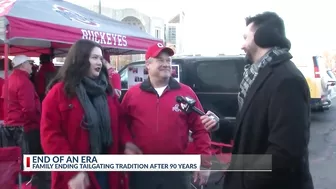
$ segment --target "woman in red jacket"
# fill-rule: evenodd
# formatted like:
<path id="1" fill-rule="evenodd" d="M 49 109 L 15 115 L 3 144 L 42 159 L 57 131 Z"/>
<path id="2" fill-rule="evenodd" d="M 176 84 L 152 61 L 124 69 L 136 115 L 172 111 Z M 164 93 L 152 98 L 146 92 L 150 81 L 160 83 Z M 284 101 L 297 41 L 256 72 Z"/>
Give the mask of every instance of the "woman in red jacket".
<path id="1" fill-rule="evenodd" d="M 48 88 L 48 92 L 43 102 L 42 108 L 41 129 L 41 143 L 46 154 L 116 154 L 120 152 L 120 145 L 119 140 L 122 123 L 121 123 L 118 99 L 109 81 L 106 67 L 102 63 L 102 49 L 97 43 L 87 40 L 79 40 L 71 47 L 64 64 Z M 52 189 L 121 189 L 121 185 L 122 173 L 114 172 L 52 172 Z"/>

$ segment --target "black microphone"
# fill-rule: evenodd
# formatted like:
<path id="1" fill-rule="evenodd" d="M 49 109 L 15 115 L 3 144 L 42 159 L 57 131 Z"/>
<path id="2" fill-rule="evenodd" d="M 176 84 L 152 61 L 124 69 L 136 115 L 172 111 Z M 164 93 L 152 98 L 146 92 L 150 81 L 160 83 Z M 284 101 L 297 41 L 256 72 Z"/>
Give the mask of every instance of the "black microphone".
<path id="1" fill-rule="evenodd" d="M 196 101 L 193 99 L 189 97 L 178 96 L 176 97 L 176 101 L 179 105 L 179 108 L 183 111 L 187 113 L 190 113 L 192 111 L 202 116 L 206 114 L 201 110 L 196 107 L 195 108 Z"/>

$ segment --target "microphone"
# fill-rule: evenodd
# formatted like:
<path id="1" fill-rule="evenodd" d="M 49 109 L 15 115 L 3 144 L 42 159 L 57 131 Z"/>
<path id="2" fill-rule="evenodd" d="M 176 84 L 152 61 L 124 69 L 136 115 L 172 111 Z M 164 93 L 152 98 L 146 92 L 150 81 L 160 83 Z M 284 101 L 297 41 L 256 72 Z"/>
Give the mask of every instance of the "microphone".
<path id="1" fill-rule="evenodd" d="M 179 105 L 180 110 L 185 111 L 183 112 L 189 113 L 193 111 L 194 112 L 202 116 L 206 114 L 201 110 L 196 107 L 195 108 L 196 101 L 193 99 L 189 97 L 177 96 L 176 99 L 176 101 Z"/>

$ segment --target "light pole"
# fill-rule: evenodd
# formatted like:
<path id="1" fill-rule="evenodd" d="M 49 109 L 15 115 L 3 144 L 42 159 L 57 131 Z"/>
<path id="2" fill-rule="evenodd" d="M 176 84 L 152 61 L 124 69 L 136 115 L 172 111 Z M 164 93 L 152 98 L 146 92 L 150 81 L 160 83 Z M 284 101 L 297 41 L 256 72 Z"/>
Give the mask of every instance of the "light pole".
<path id="1" fill-rule="evenodd" d="M 168 25 L 164 24 L 164 37 L 163 42 L 164 40 L 164 46 L 168 45 L 167 44 L 167 35 L 166 37 L 167 33 L 167 26 Z"/>
<path id="2" fill-rule="evenodd" d="M 101 0 L 99 0 L 98 9 L 100 15 L 101 13 Z"/>

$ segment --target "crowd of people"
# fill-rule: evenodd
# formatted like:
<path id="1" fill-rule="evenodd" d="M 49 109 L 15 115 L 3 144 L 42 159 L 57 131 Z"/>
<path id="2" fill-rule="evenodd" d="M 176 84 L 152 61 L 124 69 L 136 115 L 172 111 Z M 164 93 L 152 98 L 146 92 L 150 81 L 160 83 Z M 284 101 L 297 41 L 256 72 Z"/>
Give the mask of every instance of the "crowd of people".
<path id="1" fill-rule="evenodd" d="M 130 172 L 127 178 L 122 172 L 51 172 L 51 183 L 47 173 L 33 173 L 33 183 L 37 188 L 68 189 L 187 189 L 191 187 L 190 182 L 197 182 L 201 185 L 206 184 L 211 172 L 211 162 L 208 158 L 211 154 L 210 131 L 217 128 L 219 120 L 210 110 L 203 117 L 194 112 L 186 113 L 173 108 L 176 104 L 176 96 L 185 96 L 196 100 L 196 107 L 203 111 L 202 106 L 193 90 L 188 86 L 178 82 L 170 76 L 173 50 L 160 44 L 152 45 L 146 52 L 146 66 L 149 78 L 140 84 L 134 86 L 128 90 L 120 103 L 120 90 L 116 87 L 121 84 L 111 80 L 114 72 L 112 66 L 103 57 L 103 48 L 98 44 L 89 40 L 79 40 L 70 49 L 60 70 L 56 71 L 50 55 L 43 54 L 40 58 L 41 65 L 31 81 L 32 62 L 26 55 L 17 55 L 12 61 L 13 71 L 4 85 L 2 95 L 4 106 L 4 127 L 23 126 L 30 153 L 39 154 L 186 154 L 189 142 L 189 131 L 191 131 L 196 154 L 202 154 L 201 165 L 206 171 L 192 173 L 186 172 Z M 309 89 L 304 77 L 290 60 L 292 57 L 289 51 L 291 47 L 290 41 L 286 38 L 284 22 L 276 13 L 266 12 L 246 19 L 246 32 L 244 36 L 245 42 L 241 48 L 246 52 L 247 63 L 237 99 L 239 108 L 232 152 L 233 155 L 229 169 L 234 170 L 244 169 L 257 170 L 264 165 L 270 154 L 272 172 L 252 172 L 236 171 L 225 173 L 224 189 L 314 189 L 308 163 L 309 122 L 310 118 L 309 97 Z M 252 159 L 242 162 L 238 155 L 255 155 Z"/>
<path id="2" fill-rule="evenodd" d="M 9 60 L 9 76 L 6 83 L 4 78 L 0 78 L 1 99 L 0 104 L 1 108 L 0 109 L 0 119 L 6 128 L 15 128 L 23 127 L 25 144 L 26 146 L 22 153 L 43 154 L 45 150 L 41 147 L 41 139 L 40 135 L 42 107 L 41 103 L 45 97 L 48 84 L 56 77 L 57 69 L 53 63 L 53 57 L 49 54 L 40 54 L 40 66 L 37 66 L 33 60 L 24 55 L 18 55 L 13 58 L 13 60 Z M 43 172 L 37 173 L 23 173 L 23 181 L 28 181 L 33 185 L 45 189 L 50 188 L 50 174 Z M 111 64 L 110 65 L 105 59 L 103 62 L 108 74 L 109 82 L 114 83 L 120 82 L 120 78 Z M 120 88 L 120 84 L 115 84 L 116 87 L 113 92 L 119 97 L 121 93 Z M 4 61 L 2 61 L 2 66 L 1 70 L 4 70 Z M 2 144 L 6 146 L 8 144 Z"/>

